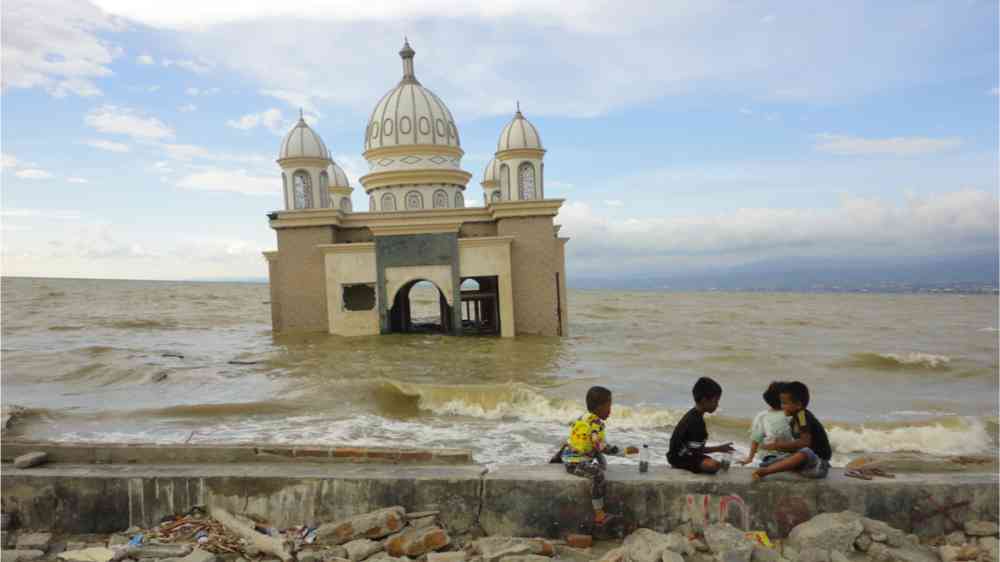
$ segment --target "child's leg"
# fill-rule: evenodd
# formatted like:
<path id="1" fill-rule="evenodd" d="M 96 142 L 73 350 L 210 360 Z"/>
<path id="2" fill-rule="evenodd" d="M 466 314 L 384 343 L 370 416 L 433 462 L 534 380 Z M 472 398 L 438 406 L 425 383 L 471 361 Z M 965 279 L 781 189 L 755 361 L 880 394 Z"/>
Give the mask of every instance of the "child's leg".
<path id="1" fill-rule="evenodd" d="M 700 472 L 706 474 L 714 474 L 718 472 L 721 467 L 721 463 L 711 458 L 706 456 L 701 460 L 700 467 Z"/>
<path id="2" fill-rule="evenodd" d="M 567 471 L 576 476 L 587 478 L 591 481 L 591 486 L 592 506 L 596 512 L 603 512 L 604 506 L 604 500 L 606 489 L 606 483 L 604 467 L 598 463 L 593 463 L 581 462 L 581 463 L 566 464 Z"/>
<path id="3" fill-rule="evenodd" d="M 756 480 L 764 477 L 768 475 L 780 472 L 797 470 L 801 466 L 809 460 L 808 454 L 800 451 L 781 459 L 765 467 L 760 468 L 753 473 L 753 479 Z"/>

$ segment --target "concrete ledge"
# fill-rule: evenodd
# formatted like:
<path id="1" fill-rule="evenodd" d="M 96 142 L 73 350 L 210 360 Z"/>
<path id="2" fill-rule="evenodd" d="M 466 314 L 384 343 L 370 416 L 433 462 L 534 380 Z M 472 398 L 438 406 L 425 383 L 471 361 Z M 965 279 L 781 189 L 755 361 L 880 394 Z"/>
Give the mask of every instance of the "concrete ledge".
<path id="1" fill-rule="evenodd" d="M 501 466 L 487 470 L 479 466 L 420 466 L 380 464 L 255 463 L 242 464 L 49 464 L 21 471 L 8 464 L 2 465 L 3 512 L 15 513 L 19 526 L 75 533 L 110 533 L 135 525 L 152 526 L 168 515 L 185 512 L 195 504 L 260 515 L 280 527 L 328 521 L 399 504 L 412 511 L 440 510 L 443 524 L 458 535 L 479 526 L 490 535 L 559 536 L 576 530 L 591 517 L 588 481 L 566 474 L 562 465 Z M 912 533 L 934 536 L 955 530 L 965 519 L 998 519 L 998 475 L 990 473 L 902 474 L 892 480 L 862 481 L 844 478 L 836 468 L 826 480 L 811 482 L 790 474 L 752 485 L 749 470 L 736 469 L 720 476 L 701 476 L 663 467 L 653 467 L 648 474 L 638 474 L 634 467 L 612 466 L 609 470 L 608 508 L 624 515 L 626 526 L 668 530 L 686 522 L 698 529 L 709 522 L 728 521 L 745 530 L 764 530 L 776 537 L 784 537 L 792 527 L 818 513 L 850 509 Z"/>
<path id="2" fill-rule="evenodd" d="M 45 451 L 52 462 L 78 464 L 162 464 L 270 463 L 291 461 L 298 462 L 357 462 L 444 465 L 473 463 L 471 451 L 462 449 L 421 449 L 343 446 L 295 446 L 275 444 L 219 445 L 209 444 L 186 444 L 166 445 L 123 443 L 71 443 L 17 441 L 3 443 L 2 462 L 9 463 L 22 454 L 34 451 Z"/>
<path id="3" fill-rule="evenodd" d="M 610 466 L 608 473 L 607 505 L 610 511 L 624 514 L 626 525 L 666 531 L 688 521 L 697 529 L 711 522 L 727 521 L 744 530 L 765 530 L 772 536 L 783 537 L 798 524 L 821 512 L 851 510 L 886 522 L 909 533 L 933 535 L 957 529 L 948 518 L 959 522 L 969 519 L 998 519 L 998 478 L 996 474 L 899 474 L 896 479 L 859 480 L 844 477 L 840 469 L 833 469 L 826 480 L 808 480 L 789 473 L 752 484 L 749 469 L 737 469 L 715 476 L 697 475 L 663 466 L 651 467 L 649 474 L 638 474 L 636 467 Z M 591 516 L 588 481 L 567 474 L 562 466 L 495 466 L 485 476 L 479 524 L 489 534 L 537 535 L 555 536 L 572 531 Z"/>

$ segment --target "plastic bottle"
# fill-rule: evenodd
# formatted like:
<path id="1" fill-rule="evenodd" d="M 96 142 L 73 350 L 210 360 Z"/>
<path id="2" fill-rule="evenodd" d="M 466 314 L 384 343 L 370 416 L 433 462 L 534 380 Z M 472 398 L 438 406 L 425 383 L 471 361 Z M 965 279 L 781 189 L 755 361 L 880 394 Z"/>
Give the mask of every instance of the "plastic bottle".
<path id="1" fill-rule="evenodd" d="M 649 467 L 650 453 L 649 449 L 647 444 L 643 444 L 641 451 L 640 449 L 639 472 L 644 473 L 648 472 Z"/>

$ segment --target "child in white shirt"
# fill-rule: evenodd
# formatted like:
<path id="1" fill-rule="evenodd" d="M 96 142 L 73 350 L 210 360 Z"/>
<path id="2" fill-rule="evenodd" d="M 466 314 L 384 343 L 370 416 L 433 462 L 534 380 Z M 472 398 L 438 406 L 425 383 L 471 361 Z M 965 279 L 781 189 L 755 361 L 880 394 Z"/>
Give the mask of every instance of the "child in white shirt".
<path id="1" fill-rule="evenodd" d="M 759 413 L 754 418 L 750 431 L 751 447 L 748 457 L 738 462 L 743 465 L 751 464 L 758 450 L 764 443 L 776 441 L 792 440 L 792 435 L 790 422 L 781 407 L 780 394 L 785 383 L 776 381 L 771 383 L 763 394 L 763 398 L 770 408 Z M 761 459 L 761 465 L 770 464 L 789 454 L 776 451 L 771 451 Z"/>

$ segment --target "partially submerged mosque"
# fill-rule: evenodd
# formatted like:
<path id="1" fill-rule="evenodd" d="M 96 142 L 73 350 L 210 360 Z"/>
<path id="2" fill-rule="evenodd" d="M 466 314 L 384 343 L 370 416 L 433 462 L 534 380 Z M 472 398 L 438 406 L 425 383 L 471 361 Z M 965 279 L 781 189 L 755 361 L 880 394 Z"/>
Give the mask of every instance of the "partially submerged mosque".
<path id="1" fill-rule="evenodd" d="M 272 323 L 275 331 L 322 331 L 347 336 L 415 331 L 410 302 L 411 288 L 425 280 L 438 290 L 439 331 L 452 334 L 492 334 L 510 337 L 520 334 L 567 335 L 567 308 L 564 246 L 568 239 L 558 236 L 559 226 L 553 223 L 563 200 L 545 198 L 543 147 L 537 129 L 518 111 L 500 133 L 495 156 L 486 166 L 482 183 L 484 206 L 465 207 L 466 187 L 472 175 L 460 167 L 463 152 L 454 118 L 442 100 L 418 81 L 414 72 L 414 50 L 406 42 L 401 51 L 403 79 L 377 102 L 365 130 L 364 155 L 370 171 L 359 179 L 368 197 L 368 212 L 352 210 L 351 187 L 344 171 L 333 161 L 323 139 L 301 118 L 282 141 L 277 162 L 281 168 L 285 210 L 268 214 L 277 238 L 277 251 L 264 252 L 269 265 Z"/>

